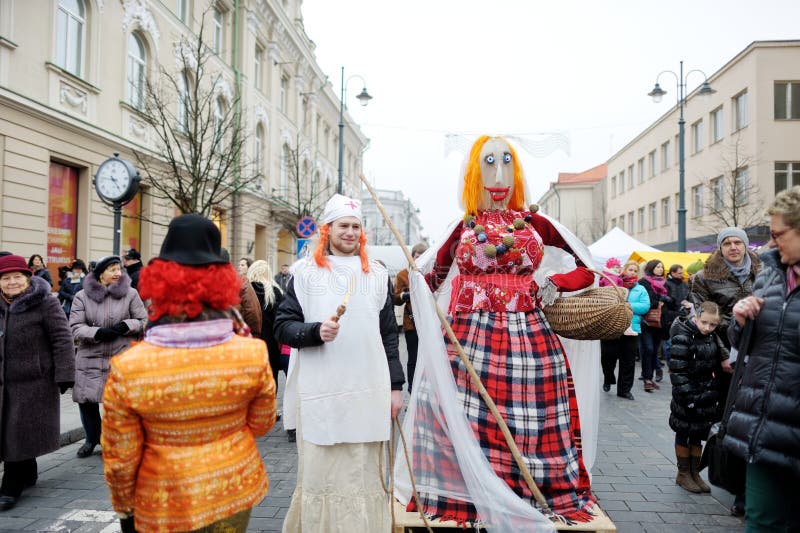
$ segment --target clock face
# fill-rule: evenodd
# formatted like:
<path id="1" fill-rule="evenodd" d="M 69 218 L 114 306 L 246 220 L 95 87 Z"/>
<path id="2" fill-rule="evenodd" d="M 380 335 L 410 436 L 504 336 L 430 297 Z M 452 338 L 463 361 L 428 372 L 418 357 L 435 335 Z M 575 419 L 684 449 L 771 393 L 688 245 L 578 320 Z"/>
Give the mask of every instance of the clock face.
<path id="1" fill-rule="evenodd" d="M 126 166 L 121 160 L 111 159 L 101 165 L 95 178 L 97 191 L 100 195 L 109 200 L 114 201 L 123 197 L 129 189 L 130 183 L 132 178 Z"/>

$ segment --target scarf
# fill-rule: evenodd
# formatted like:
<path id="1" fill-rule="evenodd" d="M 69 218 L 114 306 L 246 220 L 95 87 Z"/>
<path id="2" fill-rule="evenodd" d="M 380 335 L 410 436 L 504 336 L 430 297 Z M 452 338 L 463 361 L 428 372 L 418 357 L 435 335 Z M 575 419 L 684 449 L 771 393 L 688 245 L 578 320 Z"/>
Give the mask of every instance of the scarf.
<path id="1" fill-rule="evenodd" d="M 724 262 L 734 277 L 738 280 L 740 284 L 744 284 L 748 278 L 750 274 L 751 270 L 751 261 L 749 253 L 746 253 L 743 261 L 740 266 L 736 266 L 731 263 L 724 258 L 722 258 Z"/>
<path id="2" fill-rule="evenodd" d="M 657 296 L 667 296 L 667 291 L 665 286 L 665 282 L 664 278 L 657 276 L 646 275 L 645 278 L 649 281 L 652 288 L 654 292 Z"/>
<path id="3" fill-rule="evenodd" d="M 797 264 L 792 265 L 787 268 L 787 297 L 798 285 L 798 277 L 800 277 L 800 263 L 795 263 Z"/>
<path id="4" fill-rule="evenodd" d="M 636 285 L 638 281 L 638 277 L 635 275 L 622 275 L 622 286 L 628 289 L 632 289 L 634 285 Z"/>

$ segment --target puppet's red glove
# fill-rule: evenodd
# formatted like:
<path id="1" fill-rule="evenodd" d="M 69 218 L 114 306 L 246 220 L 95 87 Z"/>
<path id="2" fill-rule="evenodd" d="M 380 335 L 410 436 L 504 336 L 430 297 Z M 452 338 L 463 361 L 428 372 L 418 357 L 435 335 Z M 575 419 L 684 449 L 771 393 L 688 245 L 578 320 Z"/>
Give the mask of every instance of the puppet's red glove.
<path id="1" fill-rule="evenodd" d="M 579 290 L 590 286 L 594 281 L 594 276 L 586 267 L 578 267 L 571 272 L 563 274 L 554 274 L 549 277 L 561 292 L 570 292 Z"/>

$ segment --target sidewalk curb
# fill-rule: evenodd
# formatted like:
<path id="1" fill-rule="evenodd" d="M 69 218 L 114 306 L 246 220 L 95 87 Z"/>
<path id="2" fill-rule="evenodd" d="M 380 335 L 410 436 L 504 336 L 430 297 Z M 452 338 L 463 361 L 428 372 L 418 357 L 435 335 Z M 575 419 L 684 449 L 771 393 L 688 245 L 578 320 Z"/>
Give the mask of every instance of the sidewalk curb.
<path id="1" fill-rule="evenodd" d="M 79 441 L 85 439 L 85 433 L 82 427 L 79 427 L 74 429 L 63 431 L 60 435 L 60 448 L 68 445 Z"/>

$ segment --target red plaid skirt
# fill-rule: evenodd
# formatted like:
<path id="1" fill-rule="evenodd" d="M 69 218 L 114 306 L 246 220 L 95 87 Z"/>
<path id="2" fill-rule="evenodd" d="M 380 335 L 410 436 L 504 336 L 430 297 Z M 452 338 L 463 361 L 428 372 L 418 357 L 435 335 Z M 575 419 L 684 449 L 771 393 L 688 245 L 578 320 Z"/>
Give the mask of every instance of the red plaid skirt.
<path id="1" fill-rule="evenodd" d="M 529 470 L 553 512 L 569 520 L 588 521 L 593 518 L 590 512 L 595 500 L 590 490 L 590 480 L 582 459 L 580 424 L 572 376 L 560 342 L 538 310 L 525 313 L 483 312 L 456 315 L 452 327 L 486 389 L 506 422 Z M 535 501 L 514 460 L 503 435 L 470 379 L 455 349 L 448 343 L 448 352 L 461 403 L 483 451 L 496 473 L 521 497 L 535 505 Z M 422 408 L 418 412 L 417 432 L 414 437 L 414 472 L 424 485 L 426 472 L 451 472 L 459 479 L 457 463 L 449 440 L 442 437 L 441 424 Z M 423 510 L 428 515 L 462 523 L 475 521 L 478 517 L 473 504 L 427 493 L 420 493 Z M 417 510 L 413 498 L 407 509 Z"/>

